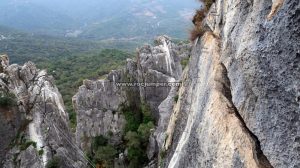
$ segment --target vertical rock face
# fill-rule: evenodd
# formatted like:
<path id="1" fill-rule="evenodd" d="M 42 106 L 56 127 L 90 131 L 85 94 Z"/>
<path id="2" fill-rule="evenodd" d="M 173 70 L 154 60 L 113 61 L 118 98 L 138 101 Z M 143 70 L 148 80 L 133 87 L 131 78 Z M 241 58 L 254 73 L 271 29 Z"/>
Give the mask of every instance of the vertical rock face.
<path id="1" fill-rule="evenodd" d="M 77 114 L 76 146 L 68 127 L 68 116 L 65 112 L 61 97 L 52 81 L 45 71 L 38 70 L 33 63 L 27 63 L 23 66 L 9 65 L 7 56 L 1 56 L 0 69 L 0 95 L 11 93 L 17 103 L 9 107 L 0 107 L 0 135 L 4 134 L 7 130 L 12 134 L 6 134 L 0 137 L 0 149 L 1 167 L 28 167 L 37 168 L 42 167 L 54 157 L 59 157 L 62 167 L 87 167 L 82 151 L 89 148 L 93 137 L 101 135 L 110 136 L 110 145 L 121 145 L 126 121 L 122 109 L 126 105 L 139 106 L 144 103 L 149 105 L 157 124 L 149 139 L 147 154 L 150 164 L 146 167 L 191 168 L 201 167 L 210 168 L 214 167 L 229 168 L 300 168 L 300 27 L 300 0 L 235 0 L 229 1 L 217 0 L 211 7 L 203 24 L 208 31 L 195 42 L 191 54 L 189 45 L 172 43 L 168 37 L 162 36 L 155 39 L 155 46 L 147 45 L 138 50 L 138 55 L 135 61 L 128 58 L 126 66 L 122 69 L 113 71 L 103 79 L 95 81 L 86 80 L 72 100 Z M 120 156 L 123 160 L 116 160 L 115 165 L 122 163 L 120 166 L 127 167 L 122 162 L 128 153 L 124 151 Z M 182 60 L 187 60 L 190 55 L 190 62 L 183 71 Z M 183 81 L 180 87 L 167 85 L 179 81 Z"/>
<path id="2" fill-rule="evenodd" d="M 200 48 L 193 51 L 193 55 L 197 55 L 197 57 L 193 57 L 191 61 L 196 64 L 190 67 L 189 78 L 184 82 L 185 90 L 180 96 L 180 100 L 189 102 L 182 102 L 183 107 L 177 107 L 181 113 L 172 116 L 171 122 L 185 122 L 184 130 L 180 128 L 180 137 L 172 143 L 177 142 L 177 146 L 172 149 L 173 153 L 169 162 L 168 167 L 271 167 L 266 157 L 261 152 L 260 145 L 257 139 L 245 125 L 243 119 L 241 119 L 231 99 L 230 82 L 227 76 L 227 71 L 225 67 L 219 60 L 219 39 L 215 38 L 211 33 L 207 33 L 195 48 Z M 169 137 L 165 143 L 171 143 L 170 138 L 175 137 L 169 133 Z M 170 144 L 166 144 L 167 151 Z M 204 46 L 210 47 L 204 50 Z M 186 91 L 188 94 L 182 94 Z"/>
<path id="3" fill-rule="evenodd" d="M 166 121 L 172 112 L 167 110 L 163 113 L 159 113 L 159 106 L 163 100 L 165 100 L 171 91 L 175 95 L 178 87 L 169 85 L 179 81 L 182 74 L 181 60 L 189 58 L 190 44 L 173 44 L 168 36 L 160 36 L 155 41 L 155 46 L 146 45 L 138 50 L 138 55 L 135 61 L 128 58 L 126 66 L 122 69 L 114 71 L 107 75 L 106 79 L 95 81 L 86 80 L 83 85 L 79 89 L 78 93 L 73 98 L 73 102 L 77 116 L 77 123 L 76 140 L 82 149 L 86 149 L 90 146 L 91 138 L 100 135 L 110 136 L 111 143 L 116 145 L 122 143 L 122 137 L 124 133 L 124 128 L 126 123 L 122 108 L 123 105 L 130 105 L 139 106 L 144 103 L 150 106 L 154 118 L 159 122 Z M 149 156 L 150 160 L 157 152 L 156 143 L 156 138 L 152 136 L 152 142 L 149 146 Z M 160 134 L 165 131 L 162 127 L 159 132 Z M 171 98 L 171 106 L 175 100 Z M 119 87 L 116 83 L 122 84 Z"/>
<path id="4" fill-rule="evenodd" d="M 76 136 L 76 140 L 80 147 L 86 150 L 90 146 L 91 138 L 99 135 L 112 136 L 113 142 L 109 142 L 116 145 L 121 143 L 122 138 L 122 134 L 125 124 L 125 120 L 124 116 L 121 112 L 121 105 L 126 102 L 125 92 L 116 86 L 114 82 L 119 82 L 123 74 L 123 71 L 113 71 L 108 75 L 107 79 L 100 80 L 96 81 L 85 80 L 84 85 L 80 87 L 78 92 L 73 98 L 74 109 L 77 113 L 77 121 Z"/>
<path id="5" fill-rule="evenodd" d="M 10 148 L 10 145 L 11 143 L 14 139 L 17 134 L 19 127 L 20 129 L 21 123 L 21 117 L 22 116 L 18 115 L 18 109 L 15 107 L 0 107 L 0 152 L 0 166 L 1 166 L 5 159 L 5 157 Z M 0 95 L 2 91 L 0 91 Z"/>
<path id="6" fill-rule="evenodd" d="M 154 157 L 155 153 L 158 153 L 157 144 L 160 149 L 166 137 L 165 133 L 168 121 L 170 117 L 177 92 L 179 87 L 177 84 L 181 82 L 183 72 L 182 60 L 187 60 L 189 59 L 191 47 L 190 44 L 173 44 L 167 36 L 161 36 L 157 38 L 156 37 L 155 42 L 156 46 L 152 47 L 148 46 L 145 46 L 139 50 L 138 65 L 138 81 L 143 83 L 170 84 L 171 87 L 162 86 L 158 87 L 140 87 L 140 93 L 142 101 L 146 102 L 151 108 L 154 116 L 157 122 L 157 126 L 155 131 L 150 138 L 150 143 L 148 149 L 148 158 L 151 159 Z"/>
<path id="7" fill-rule="evenodd" d="M 188 72 L 179 96 L 179 102 L 175 106 L 168 126 L 167 139 L 164 146 L 167 151 L 167 156 L 163 159 L 164 167 L 268 167 L 293 168 L 300 167 L 299 143 L 300 129 L 299 83 L 300 83 L 299 59 L 300 15 L 299 17 L 300 5 L 298 0 L 275 1 L 245 1 L 235 0 L 230 2 L 221 0 L 217 0 L 212 6 L 204 23 L 211 30 L 198 40 L 193 48 Z"/>
<path id="8" fill-rule="evenodd" d="M 55 157 L 59 159 L 60 165 L 64 167 L 81 167 L 87 164 L 86 163 L 81 152 L 76 146 L 73 138 L 68 126 L 68 116 L 64 109 L 62 98 L 56 87 L 54 86 L 52 77 L 48 76 L 46 72 L 38 70 L 33 63 L 29 62 L 23 66 L 13 65 L 9 65 L 7 57 L 2 57 L 1 61 L 3 70 L 0 79 L 1 88 L 4 88 L 6 92 L 12 93 L 15 103 L 6 109 L 1 108 L 1 121 L 5 120 L 0 123 L 8 123 L 8 129 L 13 129 L 13 131 L 7 130 L 6 134 L 0 134 L 4 138 L 3 142 L 9 143 L 8 147 L 6 143 L 3 147 L 6 151 L 6 157 L 1 163 L 2 167 L 22 167 L 34 168 L 43 167 Z"/>
<path id="9" fill-rule="evenodd" d="M 182 67 L 180 63 L 182 58 L 188 57 L 187 52 L 188 54 L 189 47 L 183 45 L 179 46 L 172 43 L 168 37 L 164 36 L 159 36 L 155 41 L 156 46 L 152 47 L 150 46 L 146 46 L 142 47 L 139 51 L 138 60 L 138 81 L 144 83 L 166 83 L 178 82 L 181 76 L 182 72 Z M 148 103 L 154 112 L 154 116 L 157 120 L 159 118 L 158 107 L 163 100 L 167 97 L 170 91 L 171 87 L 140 87 L 140 92 L 142 100 Z"/>

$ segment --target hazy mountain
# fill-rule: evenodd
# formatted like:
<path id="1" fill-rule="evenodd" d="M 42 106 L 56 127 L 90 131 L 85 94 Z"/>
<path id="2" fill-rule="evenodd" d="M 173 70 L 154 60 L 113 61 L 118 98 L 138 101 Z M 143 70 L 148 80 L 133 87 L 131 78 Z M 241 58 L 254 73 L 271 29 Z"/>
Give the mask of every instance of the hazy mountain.
<path id="1" fill-rule="evenodd" d="M 0 5 L 0 25 L 7 26 L 30 32 L 55 35 L 96 39 L 108 39 L 112 38 L 116 39 L 125 38 L 148 38 L 160 34 L 168 34 L 175 37 L 182 38 L 186 36 L 186 31 L 190 24 L 190 16 L 199 5 L 195 0 L 188 0 L 186 1 L 178 0 L 102 0 L 17 0 L 1 0 Z"/>
<path id="2" fill-rule="evenodd" d="M 6 26 L 12 27 L 18 29 L 33 32 L 51 34 L 63 34 L 65 29 L 71 28 L 75 26 L 75 22 L 72 18 L 67 15 L 60 13 L 40 4 L 28 1 L 18 0 L 0 0 L 0 24 Z"/>

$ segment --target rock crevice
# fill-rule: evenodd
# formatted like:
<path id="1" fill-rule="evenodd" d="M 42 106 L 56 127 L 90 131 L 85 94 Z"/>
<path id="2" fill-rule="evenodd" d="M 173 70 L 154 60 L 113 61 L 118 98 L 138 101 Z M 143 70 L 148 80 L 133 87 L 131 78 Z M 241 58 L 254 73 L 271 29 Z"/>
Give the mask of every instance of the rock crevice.
<path id="1" fill-rule="evenodd" d="M 247 126 L 245 122 L 235 106 L 232 100 L 231 88 L 231 84 L 229 79 L 227 70 L 224 64 L 222 63 L 220 63 L 223 79 L 217 81 L 220 82 L 222 84 L 222 88 L 223 88 L 221 92 L 230 102 L 232 105 L 232 110 L 237 118 L 240 120 L 242 127 L 244 127 L 245 132 L 249 132 L 248 133 L 253 140 L 255 148 L 254 158 L 258 163 L 260 168 L 273 168 L 268 159 L 264 154 L 261 148 L 260 142 L 258 138 Z"/>
<path id="2" fill-rule="evenodd" d="M 298 66 L 294 65 L 300 45 L 296 39 L 299 35 L 299 17 L 294 14 L 300 9 L 300 5 L 297 0 L 281 1 L 274 1 L 272 5 L 269 1 L 245 1 L 235 0 L 230 2 L 217 0 L 211 7 L 203 24 L 209 27 L 215 36 L 207 33 L 199 39 L 193 49 L 187 80 L 188 85 L 181 99 L 179 110 L 173 111 L 177 118 L 172 136 L 167 138 L 173 140 L 163 161 L 165 167 L 278 167 L 282 168 L 289 167 L 295 168 L 300 166 L 297 144 L 293 140 L 299 136 L 299 103 L 297 103 L 299 76 Z M 281 7 L 271 19 L 266 18 L 272 7 L 277 4 Z"/>

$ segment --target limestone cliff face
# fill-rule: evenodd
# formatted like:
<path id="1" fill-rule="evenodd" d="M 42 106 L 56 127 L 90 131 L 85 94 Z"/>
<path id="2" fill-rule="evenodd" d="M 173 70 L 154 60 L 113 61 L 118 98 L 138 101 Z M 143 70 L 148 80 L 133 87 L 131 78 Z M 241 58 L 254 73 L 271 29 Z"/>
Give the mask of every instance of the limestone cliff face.
<path id="1" fill-rule="evenodd" d="M 192 44 L 174 44 L 169 37 L 163 36 L 157 38 L 154 46 L 147 45 L 139 49 L 135 60 L 129 59 L 123 69 L 111 71 L 105 78 L 96 81 L 86 80 L 73 98 L 74 109 L 77 113 L 77 127 L 74 139 L 68 128 L 68 116 L 64 109 L 61 97 L 50 76 L 44 71 L 38 70 L 33 63 L 27 63 L 23 66 L 9 65 L 7 56 L 1 56 L 0 75 L 0 97 L 3 91 L 15 95 L 16 105 L 8 107 L 0 107 L 0 167 L 12 168 L 17 167 L 42 168 L 53 158 L 58 157 L 63 167 L 88 167 L 83 152 L 90 147 L 92 138 L 99 135 L 110 136 L 110 145 L 122 145 L 126 120 L 122 110 L 124 106 L 137 106 L 148 104 L 156 122 L 156 127 L 151 131 L 147 151 L 147 158 L 151 161 L 147 167 L 192 168 L 300 168 L 300 162 L 300 19 L 300 0 L 231 0 L 215 0 L 203 22 L 206 32 Z M 121 152 L 115 166 L 127 167 L 123 162 L 129 151 Z M 172 83 L 182 82 L 180 87 L 152 86 L 161 83 Z M 181 62 L 189 59 L 189 64 L 184 68 Z M 140 84 L 153 84 L 145 87 Z"/>
<path id="2" fill-rule="evenodd" d="M 77 120 L 76 139 L 78 144 L 82 149 L 87 150 L 91 143 L 91 138 L 100 135 L 109 136 L 111 140 L 109 143 L 116 145 L 124 143 L 121 138 L 124 136 L 124 129 L 126 122 L 122 109 L 123 105 L 139 106 L 143 103 L 149 105 L 153 116 L 158 122 L 165 123 L 170 115 L 171 111 L 166 109 L 165 113 L 159 111 L 159 106 L 168 96 L 170 92 L 176 94 L 178 87 L 166 86 L 156 86 L 156 84 L 164 84 L 178 82 L 182 74 L 182 69 L 181 61 L 189 57 L 191 45 L 187 44 L 176 44 L 172 42 L 168 36 L 159 36 L 155 41 L 155 46 L 146 45 L 138 50 L 136 60 L 128 59 L 126 64 L 123 69 L 113 71 L 104 78 L 96 81 L 85 80 L 83 84 L 79 89 L 77 94 L 73 98 L 74 107 L 77 114 Z M 153 159 L 158 152 L 156 138 L 153 134 L 151 143 L 149 145 L 148 155 L 149 159 Z M 167 126 L 160 126 L 158 133 L 162 140 L 163 129 Z M 117 86 L 117 82 L 125 85 Z M 145 87 L 146 83 L 153 86 Z M 170 101 L 174 102 L 173 97 Z M 131 86 L 126 85 L 128 82 Z"/>
<path id="3" fill-rule="evenodd" d="M 1 128 L 1 148 L 0 152 L 1 160 L 0 167 L 11 168 L 36 168 L 43 167 L 55 157 L 59 160 L 60 164 L 64 167 L 82 167 L 87 164 L 80 150 L 76 147 L 75 142 L 68 127 L 68 115 L 64 110 L 63 102 L 60 94 L 57 89 L 53 84 L 53 79 L 44 71 L 38 70 L 33 63 L 29 62 L 22 66 L 14 64 L 9 66 L 8 56 L 1 56 L 1 67 L 2 71 L 0 75 L 0 85 L 2 91 L 11 93 L 15 102 L 13 106 L 5 108 L 4 106 L 0 108 L 0 116 L 1 124 L 5 124 Z"/>
<path id="4" fill-rule="evenodd" d="M 210 9 L 203 23 L 206 31 L 203 36 L 197 39 L 192 47 L 192 53 L 188 52 L 188 46 L 178 46 L 174 44 L 166 37 L 159 37 L 156 41 L 156 47 L 145 46 L 138 50 L 138 56 L 136 61 L 128 60 L 127 66 L 122 70 L 111 73 L 106 80 L 93 81 L 86 81 L 74 98 L 74 102 L 79 117 L 78 124 L 83 126 L 77 128 L 77 140 L 80 141 L 85 134 L 90 137 L 100 134 L 106 134 L 109 130 L 118 135 L 116 139 L 120 138 L 120 134 L 126 122 L 119 109 L 120 105 L 134 100 L 138 103 L 144 102 L 149 104 L 157 122 L 156 127 L 149 139 L 149 146 L 147 152 L 148 157 L 151 161 L 147 167 L 190 168 L 198 167 L 251 168 L 300 168 L 300 123 L 299 119 L 300 113 L 299 97 L 300 93 L 300 74 L 299 67 L 300 45 L 299 41 L 300 37 L 300 5 L 298 0 L 281 0 L 269 1 L 249 0 L 245 1 L 237 0 L 230 1 L 216 0 Z M 127 90 L 123 88 L 115 88 L 112 83 L 116 81 L 124 82 L 126 78 L 134 82 L 169 82 L 182 81 L 182 85 L 178 87 L 133 87 L 134 97 L 130 97 Z M 188 66 L 184 69 L 180 64 L 181 58 L 186 58 L 191 55 Z M 87 120 L 91 121 L 98 124 L 85 124 Z M 102 115 L 109 118 L 104 121 Z M 102 110 L 104 106 L 108 113 Z"/>
<path id="5" fill-rule="evenodd" d="M 204 22 L 209 31 L 195 42 L 184 83 L 179 92 L 179 101 L 173 108 L 173 113 L 169 122 L 167 132 L 167 138 L 162 149 L 167 150 L 167 155 L 161 159 L 161 166 L 170 168 L 177 167 L 262 167 L 295 168 L 300 167 L 299 143 L 300 131 L 299 85 L 300 81 L 299 61 L 300 15 L 300 5 L 298 0 L 273 1 L 263 1 L 259 0 L 249 1 L 235 0 L 231 1 L 217 0 L 212 6 Z"/>
<path id="6" fill-rule="evenodd" d="M 121 105 L 126 102 L 126 92 L 117 87 L 114 82 L 119 82 L 124 75 L 124 71 L 120 70 L 118 71 L 113 71 L 108 75 L 106 79 L 95 81 L 85 80 L 83 85 L 79 89 L 78 93 L 73 97 L 74 108 L 77 113 L 76 141 L 81 148 L 86 150 L 90 146 L 91 138 L 100 135 L 111 136 L 113 142 L 109 142 L 116 145 L 121 143 L 123 130 L 125 125 L 125 118 L 120 109 Z"/>
<path id="7" fill-rule="evenodd" d="M 165 36 L 159 36 L 155 41 L 156 46 L 152 47 L 148 45 L 141 48 L 138 52 L 138 73 L 137 80 L 142 83 L 161 83 L 165 82 L 170 83 L 174 82 L 179 81 L 182 73 L 182 69 L 181 60 L 185 58 L 189 57 L 189 45 L 177 45 L 171 42 L 169 38 Z M 140 87 L 140 93 L 142 100 L 148 103 L 152 109 L 154 113 L 155 118 L 158 119 L 160 114 L 159 113 L 158 107 L 161 103 L 168 95 L 170 91 L 171 87 Z"/>

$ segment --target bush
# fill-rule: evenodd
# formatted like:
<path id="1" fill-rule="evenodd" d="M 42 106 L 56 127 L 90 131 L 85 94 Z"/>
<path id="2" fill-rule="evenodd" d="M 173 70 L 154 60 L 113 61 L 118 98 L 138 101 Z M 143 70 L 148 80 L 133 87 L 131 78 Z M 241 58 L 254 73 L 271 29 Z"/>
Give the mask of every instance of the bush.
<path id="1" fill-rule="evenodd" d="M 122 110 L 125 115 L 126 121 L 126 126 L 124 138 L 126 141 L 126 145 L 128 152 L 127 158 L 128 158 L 129 163 L 129 167 L 135 168 L 138 167 L 143 167 L 141 166 L 148 162 L 147 156 L 145 151 L 147 150 L 148 143 L 149 137 L 151 133 L 151 129 L 155 127 L 154 123 L 154 119 L 152 116 L 151 110 L 149 105 L 143 103 L 139 106 L 123 106 Z"/>
<path id="2" fill-rule="evenodd" d="M 181 60 L 181 64 L 183 69 L 188 65 L 189 61 L 189 57 L 185 58 Z"/>
<path id="3" fill-rule="evenodd" d="M 129 168 L 136 168 L 140 167 L 140 163 L 138 159 L 134 159 L 130 161 L 128 167 Z"/>
<path id="4" fill-rule="evenodd" d="M 111 137 L 115 134 L 110 130 L 109 132 L 108 130 L 108 136 Z"/>
<path id="5" fill-rule="evenodd" d="M 204 9 L 200 9 L 202 10 L 197 10 L 196 13 L 193 18 L 193 22 L 195 26 L 197 26 L 201 25 L 203 20 L 205 19 L 207 11 Z"/>
<path id="6" fill-rule="evenodd" d="M 131 111 L 127 110 L 124 112 L 123 112 L 125 116 L 126 122 L 125 128 L 125 132 L 132 131 L 136 131 L 138 129 L 141 118 L 140 115 L 142 114 L 135 113 Z"/>
<path id="7" fill-rule="evenodd" d="M 91 149 L 94 149 L 95 152 L 98 148 L 98 147 L 107 145 L 108 141 L 108 140 L 105 136 L 101 135 L 99 136 L 97 136 L 93 138 L 91 147 L 93 148 Z"/>
<path id="8" fill-rule="evenodd" d="M 36 142 L 29 140 L 30 141 L 26 141 L 26 142 L 21 144 L 20 149 L 20 150 L 24 151 L 25 150 L 30 146 L 32 145 L 35 149 L 37 147 L 36 144 Z"/>
<path id="9" fill-rule="evenodd" d="M 56 156 L 55 155 L 52 159 L 47 162 L 46 167 L 47 168 L 59 168 L 60 166 L 59 167 L 60 163 L 60 159 Z"/>
<path id="10" fill-rule="evenodd" d="M 154 128 L 154 124 L 151 121 L 146 124 L 144 123 L 140 124 L 139 128 L 138 129 L 138 133 L 130 131 L 126 133 L 125 139 L 127 142 L 126 144 L 128 152 L 129 167 L 136 168 L 134 167 L 139 167 L 148 161 L 146 154 L 146 152 L 145 152 L 147 148 L 149 137 L 151 133 L 151 129 Z"/>
<path id="11" fill-rule="evenodd" d="M 76 129 L 77 121 L 77 114 L 71 109 L 66 110 L 69 111 L 69 119 L 71 128 L 74 130 Z"/>
<path id="12" fill-rule="evenodd" d="M 195 26 L 190 32 L 190 41 L 194 41 L 199 37 L 203 36 L 203 35 L 205 32 L 204 28 L 202 23 L 206 16 L 207 12 L 211 6 L 215 1 L 216 0 L 198 0 L 203 3 L 205 7 L 202 9 L 196 11 L 196 13 L 193 18 L 193 22 Z"/>
<path id="13" fill-rule="evenodd" d="M 151 110 L 149 105 L 143 103 L 140 108 L 141 108 L 142 113 L 143 117 L 143 123 L 147 123 L 153 121 L 154 121 L 154 119 L 151 113 Z"/>
<path id="14" fill-rule="evenodd" d="M 3 107 L 8 107 L 15 106 L 16 104 L 16 98 L 14 94 L 10 93 L 5 93 L 1 92 L 3 93 L 0 92 L 0 106 Z"/>
<path id="15" fill-rule="evenodd" d="M 174 101 L 177 103 L 179 99 L 179 95 L 177 95 L 174 97 Z"/>
<path id="16" fill-rule="evenodd" d="M 216 0 L 198 0 L 203 3 L 204 3 L 206 11 L 207 10 L 208 10 L 215 1 Z"/>
<path id="17" fill-rule="evenodd" d="M 98 147 L 98 148 L 96 152 L 95 157 L 96 161 L 101 162 L 109 162 L 113 161 L 116 156 L 118 153 L 116 149 L 110 145 L 106 146 L 104 146 Z"/>
<path id="18" fill-rule="evenodd" d="M 131 131 L 127 132 L 125 136 L 125 141 L 126 139 L 127 143 L 126 145 L 129 147 L 133 147 L 137 148 L 140 147 L 140 143 L 141 145 L 140 140 L 138 134 L 135 132 L 134 132 Z"/>
<path id="19" fill-rule="evenodd" d="M 161 150 L 160 153 L 160 158 L 163 159 L 166 157 L 167 152 L 165 150 Z"/>
<path id="20" fill-rule="evenodd" d="M 149 122 L 146 124 L 142 123 L 139 127 L 138 129 L 138 133 L 140 137 L 143 142 L 148 142 L 149 138 L 151 134 L 151 129 L 153 129 L 155 127 L 153 123 L 154 122 L 149 121 L 151 122 Z"/>
<path id="21" fill-rule="evenodd" d="M 195 26 L 190 32 L 190 39 L 189 37 L 190 41 L 194 41 L 199 37 L 203 36 L 205 32 L 205 30 L 201 27 L 203 26 Z"/>
<path id="22" fill-rule="evenodd" d="M 40 156 L 44 154 L 44 150 L 42 149 L 41 148 L 38 152 L 39 156 Z"/>
<path id="23" fill-rule="evenodd" d="M 108 144 L 109 140 L 108 138 L 102 135 L 98 136 L 97 136 L 92 139 L 91 150 L 88 151 L 86 155 L 95 165 L 99 165 L 101 167 L 113 167 L 113 161 L 117 155 L 118 154 L 118 150 L 114 147 Z"/>
<path id="24" fill-rule="evenodd" d="M 145 150 L 144 152 L 141 148 L 129 147 L 128 150 L 128 159 L 131 161 L 140 161 L 138 162 L 143 163 L 142 160 L 146 158 L 140 156 L 146 155 L 145 154 Z"/>

